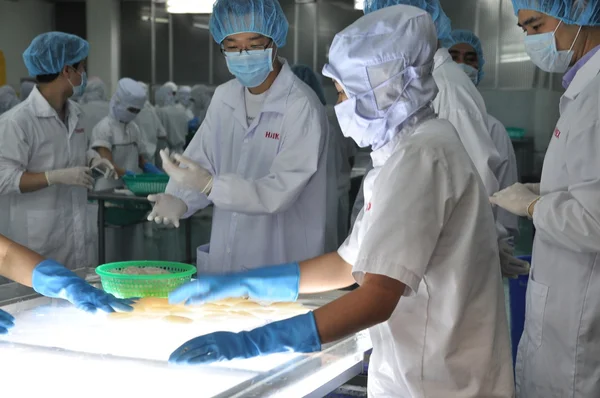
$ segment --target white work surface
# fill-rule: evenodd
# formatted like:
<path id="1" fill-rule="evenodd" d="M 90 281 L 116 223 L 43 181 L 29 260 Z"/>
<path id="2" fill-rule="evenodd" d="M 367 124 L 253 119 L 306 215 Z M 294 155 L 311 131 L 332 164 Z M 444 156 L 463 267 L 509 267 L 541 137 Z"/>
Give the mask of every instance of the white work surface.
<path id="1" fill-rule="evenodd" d="M 270 396 L 293 397 L 320 396 L 334 389 L 360 372 L 364 353 L 371 348 L 370 340 L 365 332 L 325 347 L 322 352 L 309 355 L 287 353 L 202 366 L 184 366 L 170 365 L 167 361 L 171 352 L 189 339 L 219 330 L 238 332 L 260 326 L 268 321 L 254 318 L 227 320 L 197 320 L 190 324 L 173 324 L 160 319 L 113 319 L 103 313 L 90 315 L 77 310 L 66 302 L 40 298 L 1 307 L 16 317 L 16 326 L 7 336 L 0 336 L 0 390 L 5 397 L 29 397 L 37 395 L 47 397 L 224 397 L 265 397 Z M 311 309 L 319 307 L 341 295 L 340 291 L 325 295 L 307 296 L 300 301 Z"/>

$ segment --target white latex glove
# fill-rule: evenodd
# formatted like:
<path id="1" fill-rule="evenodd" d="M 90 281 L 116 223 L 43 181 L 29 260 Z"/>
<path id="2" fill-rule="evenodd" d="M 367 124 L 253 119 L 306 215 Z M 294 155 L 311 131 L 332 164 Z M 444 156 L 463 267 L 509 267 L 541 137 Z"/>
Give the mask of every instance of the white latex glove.
<path id="1" fill-rule="evenodd" d="M 510 278 L 516 278 L 520 275 L 528 275 L 530 268 L 530 264 L 527 262 L 519 259 L 514 256 L 514 249 L 504 238 L 498 242 L 499 246 L 500 257 L 502 276 Z"/>
<path id="2" fill-rule="evenodd" d="M 175 164 L 170 158 L 168 150 L 161 150 L 160 154 L 162 161 L 162 167 L 172 180 L 179 184 L 198 191 L 204 194 L 208 194 L 212 190 L 213 179 L 212 175 L 205 169 L 191 160 L 179 154 L 172 155 L 173 157 L 183 168 Z"/>
<path id="3" fill-rule="evenodd" d="M 104 178 L 117 180 L 119 178 L 113 164 L 108 160 L 100 157 L 96 157 L 91 160 L 90 167 L 91 169 L 95 169 L 102 174 Z"/>
<path id="4" fill-rule="evenodd" d="M 74 167 L 74 168 L 55 170 L 49 171 L 45 173 L 46 179 L 49 186 L 58 184 L 67 185 L 82 186 L 92 190 L 94 184 L 94 180 L 91 173 L 91 169 L 86 167 Z"/>
<path id="5" fill-rule="evenodd" d="M 539 200 L 540 196 L 534 193 L 524 185 L 520 183 L 517 183 L 496 193 L 489 199 L 492 204 L 500 207 L 515 215 L 532 218 L 533 205 Z"/>
<path id="6" fill-rule="evenodd" d="M 174 196 L 167 194 L 148 195 L 148 200 L 155 203 L 155 204 L 151 212 L 148 216 L 148 221 L 153 221 L 158 224 L 162 224 L 167 225 L 172 224 L 178 229 L 180 225 L 179 221 L 187 211 L 187 205 L 180 199 Z"/>
<path id="7" fill-rule="evenodd" d="M 540 189 L 540 183 L 527 183 L 525 184 L 524 184 L 531 192 L 539 196 L 541 194 Z"/>

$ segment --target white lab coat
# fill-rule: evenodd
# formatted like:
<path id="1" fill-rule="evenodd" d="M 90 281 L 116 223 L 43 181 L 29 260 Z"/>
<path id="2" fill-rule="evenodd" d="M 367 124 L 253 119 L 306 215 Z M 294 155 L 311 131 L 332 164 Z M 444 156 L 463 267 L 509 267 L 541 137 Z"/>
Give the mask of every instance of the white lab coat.
<path id="1" fill-rule="evenodd" d="M 92 141 L 91 148 L 105 148 L 111 151 L 114 163 L 119 167 L 133 172 L 137 174 L 142 173 L 139 163 L 139 157 L 141 156 L 146 160 L 153 158 L 147 150 L 147 146 L 145 139 L 136 123 L 133 122 L 126 124 L 119 122 L 110 115 L 108 115 L 95 127 L 92 133 Z"/>
<path id="2" fill-rule="evenodd" d="M 166 131 L 154 107 L 148 102 L 146 102 L 144 107 L 135 119 L 135 123 L 141 131 L 146 143 L 146 152 L 151 155 L 151 162 L 156 163 L 156 160 L 158 148 L 158 143 L 159 139 L 166 139 Z"/>
<path id="3" fill-rule="evenodd" d="M 366 208 L 360 213 L 349 238 L 339 250 L 341 257 L 353 266 L 353 276 L 361 284 L 365 273 L 384 275 L 406 284 L 406 289 L 390 319 L 369 329 L 373 348 L 369 369 L 368 394 L 373 397 L 479 398 L 512 398 L 514 393 L 513 373 L 501 275 L 493 216 L 485 190 L 451 123 L 433 118 L 428 120 L 414 128 L 415 119 L 409 121 L 395 139 L 372 153 L 374 168 L 365 179 L 364 189 Z"/>
<path id="4" fill-rule="evenodd" d="M 170 182 L 166 192 L 182 199 L 188 206 L 187 218 L 211 203 L 215 204 L 210 245 L 199 247 L 197 253 L 198 272 L 226 273 L 267 265 L 307 259 L 324 253 L 326 182 L 326 135 L 328 127 L 324 108 L 312 90 L 294 75 L 288 64 L 284 63 L 282 70 L 268 92 L 261 112 L 251 125 L 247 125 L 243 86 L 235 79 L 217 88 L 205 120 L 184 154 L 207 169 L 214 177 L 213 189 L 208 197 L 196 191 L 187 190 Z"/>
<path id="5" fill-rule="evenodd" d="M 537 231 L 534 243 L 533 260 L 527 295 L 525 330 L 520 342 L 516 370 L 518 396 L 522 398 L 579 397 L 583 398 L 600 397 L 600 345 L 598 341 L 600 326 L 600 85 L 600 51 L 579 70 L 560 101 L 560 117 L 546 154 L 541 181 L 541 198 L 534 208 L 533 220 Z"/>
<path id="6" fill-rule="evenodd" d="M 166 131 L 168 147 L 174 152 L 182 153 L 186 143 L 186 139 L 188 132 L 188 125 L 189 119 L 184 111 L 174 105 L 168 105 L 168 106 L 157 108 L 157 114 L 162 124 Z"/>
<path id="7" fill-rule="evenodd" d="M 507 159 L 506 167 L 499 168 L 497 176 L 500 190 L 507 188 L 518 182 L 519 177 L 515 152 L 512 142 L 504 125 L 496 118 L 488 114 L 488 128 L 493 142 L 502 159 Z M 501 208 L 497 208 L 497 220 L 506 230 L 511 238 L 516 239 L 519 235 L 519 217 Z"/>
<path id="8" fill-rule="evenodd" d="M 179 103 L 175 105 L 177 108 L 185 112 L 186 116 L 188 117 L 188 121 L 193 119 L 195 116 L 193 112 L 190 108 L 186 108 L 183 104 Z"/>
<path id="9" fill-rule="evenodd" d="M 42 255 L 55 260 L 72 269 L 88 266 L 86 246 L 88 240 L 86 232 L 86 215 L 87 191 L 84 187 L 56 185 L 30 193 L 21 193 L 19 186 L 21 177 L 24 172 L 40 173 L 53 170 L 76 167 L 83 167 L 87 165 L 85 132 L 80 119 L 82 110 L 73 101 L 69 101 L 67 107 L 67 126 L 60 120 L 56 112 L 43 97 L 36 87 L 25 101 L 0 117 L 0 233 Z"/>

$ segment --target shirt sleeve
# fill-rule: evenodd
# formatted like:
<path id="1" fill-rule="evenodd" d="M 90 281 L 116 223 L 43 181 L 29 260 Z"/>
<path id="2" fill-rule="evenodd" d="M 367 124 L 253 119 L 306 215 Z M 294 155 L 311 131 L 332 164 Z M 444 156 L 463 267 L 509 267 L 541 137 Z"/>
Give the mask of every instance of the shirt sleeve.
<path id="1" fill-rule="evenodd" d="M 413 147 L 397 152 L 384 167 L 375 182 L 369 208 L 365 214 L 369 219 L 354 265 L 353 272 L 358 281 L 366 273 L 382 275 L 395 279 L 406 285 L 404 296 L 410 296 L 417 293 L 420 283 L 426 272 L 439 237 L 448 217 L 448 209 L 452 209 L 455 205 L 452 181 L 445 160 L 422 148 Z"/>
<path id="2" fill-rule="evenodd" d="M 4 195 L 14 193 L 20 193 L 20 181 L 24 172 L 26 172 L 29 161 L 30 144 L 26 135 L 22 128 L 14 121 L 4 118 L 0 123 L 0 195 Z"/>
<path id="3" fill-rule="evenodd" d="M 569 184 L 566 190 L 554 192 L 543 195 L 536 205 L 533 216 L 535 227 L 553 240 L 554 244 L 576 252 L 600 252 L 600 172 L 600 128 L 598 120 L 591 126 L 568 132 L 566 145 L 567 151 L 565 155 L 567 172 L 569 177 Z"/>
<path id="4" fill-rule="evenodd" d="M 317 170 L 320 157 L 324 156 L 325 136 L 328 128 L 326 116 L 323 109 L 319 109 L 302 100 L 291 105 L 287 110 L 282 124 L 286 130 L 280 151 L 275 158 L 269 172 L 265 177 L 255 180 L 245 179 L 235 174 L 223 174 L 215 178 L 209 199 L 219 208 L 230 211 L 242 212 L 248 214 L 273 214 L 285 211 L 294 203 Z"/>
<path id="5" fill-rule="evenodd" d="M 197 163 L 208 171 L 214 176 L 216 171 L 211 142 L 211 134 L 213 134 L 214 123 L 213 120 L 215 117 L 214 113 L 218 112 L 217 107 L 210 105 L 206 117 L 199 129 L 184 152 L 183 156 L 187 157 Z M 207 196 L 196 190 L 190 189 L 178 184 L 171 180 L 168 184 L 166 189 L 166 193 L 177 197 L 186 203 L 188 210 L 184 217 L 185 218 L 189 217 L 198 211 L 210 205 L 211 203 Z M 214 101 L 215 104 L 220 101 Z"/>
<path id="6" fill-rule="evenodd" d="M 112 132 L 105 121 L 100 121 L 94 128 L 92 132 L 91 147 L 93 149 L 100 148 L 104 148 L 112 151 L 114 141 Z"/>

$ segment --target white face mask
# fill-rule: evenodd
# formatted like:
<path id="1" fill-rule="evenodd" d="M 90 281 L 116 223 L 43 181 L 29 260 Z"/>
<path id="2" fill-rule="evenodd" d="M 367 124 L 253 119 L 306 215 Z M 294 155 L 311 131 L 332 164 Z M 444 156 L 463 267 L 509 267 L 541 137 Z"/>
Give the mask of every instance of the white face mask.
<path id="1" fill-rule="evenodd" d="M 574 54 L 573 47 L 581 31 L 581 26 L 569 50 L 558 51 L 556 45 L 556 39 L 555 34 L 562 23 L 562 20 L 553 32 L 526 36 L 524 42 L 526 51 L 534 64 L 544 71 L 552 73 L 562 73 L 566 72 L 570 65 Z"/>
<path id="2" fill-rule="evenodd" d="M 459 64 L 459 65 L 467 75 L 473 83 L 477 86 L 479 82 L 479 71 L 473 67 L 469 65 L 465 64 Z"/>

